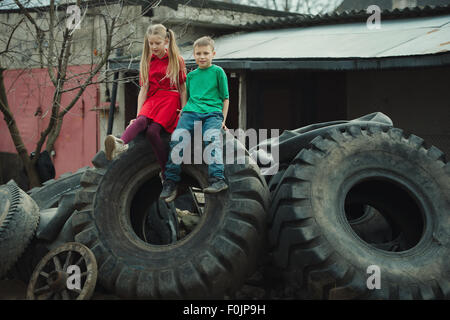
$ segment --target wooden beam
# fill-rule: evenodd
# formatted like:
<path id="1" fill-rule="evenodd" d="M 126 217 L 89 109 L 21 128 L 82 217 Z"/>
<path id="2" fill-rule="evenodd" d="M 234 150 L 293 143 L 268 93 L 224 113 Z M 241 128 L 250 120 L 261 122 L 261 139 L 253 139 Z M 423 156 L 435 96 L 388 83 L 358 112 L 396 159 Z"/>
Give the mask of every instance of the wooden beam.
<path id="1" fill-rule="evenodd" d="M 247 92 L 246 75 L 246 71 L 243 70 L 239 72 L 239 94 L 238 115 L 239 122 L 237 126 L 245 131 L 247 128 Z"/>

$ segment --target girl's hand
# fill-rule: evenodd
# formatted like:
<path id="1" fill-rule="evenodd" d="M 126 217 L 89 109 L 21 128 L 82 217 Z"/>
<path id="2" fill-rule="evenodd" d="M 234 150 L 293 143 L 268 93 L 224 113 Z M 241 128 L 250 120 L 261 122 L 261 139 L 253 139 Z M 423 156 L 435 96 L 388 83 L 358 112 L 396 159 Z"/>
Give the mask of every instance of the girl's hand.
<path id="1" fill-rule="evenodd" d="M 130 119 L 130 122 L 128 126 L 127 127 L 127 128 L 131 126 L 134 122 L 135 120 L 136 122 L 136 119 L 132 119 L 131 121 Z"/>
<path id="2" fill-rule="evenodd" d="M 228 129 L 225 124 L 225 120 L 223 123 L 222 121 L 222 129 L 227 130 L 228 130 Z"/>

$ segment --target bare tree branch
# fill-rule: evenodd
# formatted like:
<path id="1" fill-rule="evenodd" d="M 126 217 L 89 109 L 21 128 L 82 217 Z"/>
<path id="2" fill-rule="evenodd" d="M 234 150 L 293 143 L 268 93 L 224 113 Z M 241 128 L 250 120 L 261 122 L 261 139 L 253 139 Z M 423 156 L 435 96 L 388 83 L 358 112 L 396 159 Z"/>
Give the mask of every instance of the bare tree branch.
<path id="1" fill-rule="evenodd" d="M 92 37 L 85 37 L 86 29 L 79 33 L 73 29 L 69 30 L 65 23 L 66 15 L 60 14 L 67 6 L 58 7 L 54 0 L 49 0 L 49 5 L 41 10 L 25 8 L 22 1 L 14 0 L 22 16 L 15 20 L 17 25 L 10 25 L 0 22 L 10 28 L 11 32 L 4 36 L 0 34 L 1 53 L 3 61 L 10 61 L 12 65 L 19 66 L 25 70 L 29 70 L 38 66 L 45 67 L 53 87 L 53 96 L 50 104 L 41 107 L 45 114 L 39 118 L 48 120 L 47 124 L 38 137 L 34 152 L 38 155 L 45 144 L 48 151 L 52 149 L 61 129 L 64 116 L 69 113 L 83 94 L 90 94 L 87 86 L 115 82 L 107 80 L 108 71 L 103 71 L 113 50 L 120 48 L 131 48 L 133 44 L 139 43 L 135 38 L 138 21 L 146 11 L 150 10 L 158 5 L 161 0 L 157 0 L 136 14 L 136 8 L 125 6 L 121 0 L 113 4 L 109 1 L 101 7 L 83 8 L 82 22 L 92 18 L 94 30 Z M 30 160 L 11 111 L 7 107 L 6 93 L 1 103 L 0 110 L 3 114 L 17 151 L 26 163 L 34 163 L 36 159 Z M 28 85 L 30 94 L 29 99 L 35 99 L 34 92 L 40 92 L 35 82 L 31 81 Z M 90 65 L 81 72 L 75 72 L 70 66 L 75 65 L 86 64 Z M 137 76 L 121 78 L 121 82 L 136 82 Z M 62 103 L 62 97 L 70 93 L 70 103 Z M 29 176 L 33 176 L 33 165 L 27 165 L 27 172 Z M 82 1 L 76 0 L 79 7 Z M 37 74 L 35 80 L 41 80 Z M 14 85 L 9 89 L 14 92 Z"/>
<path id="2" fill-rule="evenodd" d="M 111 26 L 108 26 L 108 23 L 105 17 L 103 15 L 104 19 L 105 27 L 107 34 L 106 39 L 107 39 L 105 52 L 101 61 L 96 67 L 93 71 L 88 78 L 80 88 L 76 96 L 72 100 L 66 108 L 61 112 L 59 116 L 62 117 L 74 106 L 78 99 L 90 83 L 92 79 L 106 63 L 111 52 L 112 48 L 111 44 L 112 40 L 112 31 L 115 27 L 116 19 L 114 16 L 111 20 Z"/>
<path id="3" fill-rule="evenodd" d="M 10 35 L 9 35 L 6 46 L 4 50 L 0 52 L 0 56 L 1 55 L 5 53 L 8 52 L 10 44 L 11 41 L 15 32 L 23 21 L 24 21 L 24 18 L 22 18 L 18 23 L 18 24 L 14 26 L 12 30 Z"/>

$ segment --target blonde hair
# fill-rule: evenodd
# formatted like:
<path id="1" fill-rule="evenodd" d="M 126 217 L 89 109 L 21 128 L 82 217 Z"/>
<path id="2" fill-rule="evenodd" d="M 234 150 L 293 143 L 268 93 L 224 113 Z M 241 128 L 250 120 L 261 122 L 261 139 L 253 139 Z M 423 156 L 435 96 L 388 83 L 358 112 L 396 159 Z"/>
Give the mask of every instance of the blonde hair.
<path id="1" fill-rule="evenodd" d="M 214 47 L 215 43 L 213 39 L 211 37 L 207 36 L 204 36 L 198 39 L 194 42 L 193 46 L 194 50 L 197 46 L 210 46 L 214 52 Z"/>
<path id="2" fill-rule="evenodd" d="M 166 77 L 170 79 L 171 86 L 175 84 L 178 88 L 179 80 L 179 72 L 181 67 L 181 63 L 182 59 L 180 55 L 179 49 L 176 43 L 175 39 L 175 35 L 173 30 L 167 28 L 161 24 L 155 24 L 148 27 L 145 35 L 141 59 L 140 64 L 140 79 L 143 86 L 148 85 L 148 77 L 150 66 L 151 57 L 150 53 L 150 49 L 149 45 L 148 40 L 151 35 L 157 35 L 164 39 L 169 39 L 169 44 L 168 53 L 169 61 L 166 74 Z"/>

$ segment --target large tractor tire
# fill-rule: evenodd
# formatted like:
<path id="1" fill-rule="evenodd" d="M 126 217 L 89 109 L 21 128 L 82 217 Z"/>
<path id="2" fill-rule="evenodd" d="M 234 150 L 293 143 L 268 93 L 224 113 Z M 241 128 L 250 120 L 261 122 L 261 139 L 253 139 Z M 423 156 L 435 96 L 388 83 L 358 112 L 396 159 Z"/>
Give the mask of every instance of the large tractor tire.
<path id="1" fill-rule="evenodd" d="M 15 182 L 12 180 L 6 184 L 0 187 L 0 276 L 1 279 L 14 264 L 26 249 L 37 228 L 39 221 L 39 209 L 35 202 L 24 191 L 19 188 Z"/>
<path id="2" fill-rule="evenodd" d="M 300 151 L 284 174 L 273 193 L 270 214 L 269 242 L 274 261 L 286 274 L 289 280 L 296 285 L 301 297 L 311 299 L 450 299 L 450 232 L 450 164 L 446 162 L 444 154 L 436 148 L 426 146 L 421 138 L 414 135 L 405 135 L 400 129 L 375 126 L 351 126 L 347 128 L 330 130 L 326 135 L 316 137 L 307 148 Z M 354 202 L 376 208 L 392 229 L 391 239 L 382 243 L 374 243 L 352 228 L 345 208 Z"/>
<path id="3" fill-rule="evenodd" d="M 80 182 L 82 174 L 90 167 L 83 167 L 74 173 L 68 172 L 63 174 L 57 179 L 52 179 L 44 182 L 41 187 L 36 187 L 28 191 L 28 193 L 34 200 L 41 210 L 57 207 L 60 200 L 64 195 L 68 193 L 75 192 L 81 188 Z"/>
<path id="4" fill-rule="evenodd" d="M 95 255 L 99 266 L 98 281 L 107 290 L 123 298 L 158 299 L 205 299 L 232 296 L 248 276 L 255 270 L 265 241 L 266 213 L 269 203 L 269 193 L 265 181 L 261 176 L 257 165 L 251 163 L 248 153 L 244 151 L 245 164 L 225 164 L 225 174 L 229 187 L 227 191 L 214 195 L 205 195 L 205 206 L 198 224 L 187 236 L 171 244 L 157 245 L 145 242 L 139 232 L 143 227 L 136 222 L 143 221 L 141 212 L 148 212 L 153 203 L 158 200 L 161 189 L 161 183 L 158 176 L 160 169 L 151 147 L 147 141 L 139 138 L 126 152 L 107 166 L 87 170 L 81 180 L 82 189 L 77 194 L 78 211 L 74 213 L 73 220 L 75 240 L 88 246 Z M 182 165 L 182 182 L 179 186 L 179 193 L 185 184 L 202 188 L 207 186 L 207 167 L 203 165 Z M 226 139 L 235 151 L 242 146 L 234 139 Z"/>
<path id="5" fill-rule="evenodd" d="M 39 208 L 40 214 L 40 223 L 35 233 L 26 249 L 20 258 L 10 269 L 8 276 L 21 280 L 27 284 L 34 269 L 39 262 L 49 251 L 48 246 L 56 237 L 60 232 L 65 222 L 74 211 L 73 205 L 69 202 L 74 198 L 74 194 L 81 188 L 80 182 L 82 174 L 90 167 L 82 167 L 74 173 L 68 172 L 63 174 L 57 179 L 52 179 L 44 182 L 42 186 L 31 189 L 27 193 L 35 202 Z M 46 217 L 44 211 L 52 208 L 58 208 L 57 214 L 50 220 Z"/>

